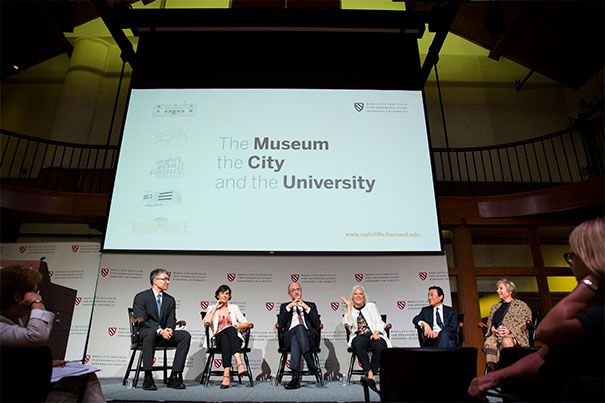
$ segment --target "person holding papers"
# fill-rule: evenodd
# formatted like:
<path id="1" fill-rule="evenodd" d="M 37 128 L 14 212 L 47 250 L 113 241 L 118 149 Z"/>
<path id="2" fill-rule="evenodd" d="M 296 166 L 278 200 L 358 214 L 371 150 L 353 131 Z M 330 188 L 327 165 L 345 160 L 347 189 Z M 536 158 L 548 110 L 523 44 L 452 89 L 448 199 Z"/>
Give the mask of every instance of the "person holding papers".
<path id="1" fill-rule="evenodd" d="M 42 275 L 36 270 L 17 265 L 13 265 L 0 270 L 0 346 L 2 350 L 3 357 L 10 357 L 14 355 L 12 349 L 31 349 L 44 346 L 47 342 L 51 332 L 55 314 L 46 310 L 41 297 L 36 291 L 38 283 L 42 279 Z M 104 403 L 105 401 L 99 382 L 91 367 L 82 366 L 78 374 L 73 373 L 65 375 L 64 382 L 48 384 L 51 389 L 46 402 L 76 402 L 79 395 L 83 395 L 83 401 Z M 20 384 L 9 385 L 15 388 L 9 391 L 3 391 L 2 400 L 7 396 L 23 397 L 18 395 L 27 393 Z M 37 370 L 33 363 L 28 363 L 31 368 L 25 380 L 31 379 L 30 375 Z M 61 360 L 54 360 L 51 365 L 59 367 L 66 363 Z M 13 362 L 14 370 L 19 372 L 19 362 Z M 43 390 L 45 385 L 31 385 Z M 57 371 L 53 368 L 52 378 L 58 378 L 55 373 Z M 87 380 L 82 377 L 85 373 Z M 52 360 L 49 354 L 48 361 Z M 82 393 L 83 384 L 85 388 Z"/>

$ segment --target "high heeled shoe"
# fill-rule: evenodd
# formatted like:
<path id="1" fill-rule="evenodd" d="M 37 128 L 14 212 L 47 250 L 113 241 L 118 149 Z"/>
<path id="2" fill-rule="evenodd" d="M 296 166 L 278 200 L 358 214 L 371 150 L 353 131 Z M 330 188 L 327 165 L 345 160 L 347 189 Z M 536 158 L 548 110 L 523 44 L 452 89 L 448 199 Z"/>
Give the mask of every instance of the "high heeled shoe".
<path id="1" fill-rule="evenodd" d="M 237 367 L 239 370 L 239 366 L 240 367 L 244 368 L 244 371 L 240 372 L 238 372 L 238 375 L 241 377 L 247 377 L 249 376 L 248 372 L 243 364 L 244 363 L 240 363 Z"/>
<path id="2" fill-rule="evenodd" d="M 221 383 L 220 388 L 222 389 L 226 389 L 230 387 L 230 384 L 227 384 Z M 230 376 L 223 376 L 223 381 L 225 378 L 230 379 Z"/>

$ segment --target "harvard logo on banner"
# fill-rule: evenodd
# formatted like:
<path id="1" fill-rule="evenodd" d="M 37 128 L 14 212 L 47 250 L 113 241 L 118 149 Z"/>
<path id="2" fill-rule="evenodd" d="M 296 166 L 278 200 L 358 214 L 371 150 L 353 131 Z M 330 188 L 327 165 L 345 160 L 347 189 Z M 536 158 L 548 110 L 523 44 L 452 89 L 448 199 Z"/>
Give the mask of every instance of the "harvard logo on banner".
<path id="1" fill-rule="evenodd" d="M 169 280 L 170 279 L 172 272 L 168 271 L 170 272 L 166 272 L 168 276 Z"/>
<path id="2" fill-rule="evenodd" d="M 422 281 L 425 281 L 427 277 L 427 272 L 419 272 L 419 276 Z"/>
<path id="3" fill-rule="evenodd" d="M 334 311 L 338 310 L 339 306 L 339 302 L 331 302 L 331 307 L 333 311 Z"/>
<path id="4" fill-rule="evenodd" d="M 92 355 L 86 355 L 84 359 L 84 364 L 88 364 L 89 360 L 90 362 L 91 356 Z"/>
<path id="5" fill-rule="evenodd" d="M 286 367 L 289 369 L 291 369 L 290 364 L 290 360 L 287 360 L 286 363 Z"/>
<path id="6" fill-rule="evenodd" d="M 201 301 L 200 306 L 201 304 L 201 308 L 205 310 L 207 309 L 209 305 L 209 301 Z"/>
<path id="7" fill-rule="evenodd" d="M 49 279 L 50 277 L 51 279 L 54 274 L 54 271 L 50 270 L 48 271 L 49 275 Z"/>
<path id="8" fill-rule="evenodd" d="M 266 307 L 268 311 L 272 311 L 275 305 L 275 303 L 273 302 L 266 302 Z"/>
<path id="9" fill-rule="evenodd" d="M 361 282 L 363 280 L 363 276 L 365 275 L 361 274 L 355 274 L 355 279 L 357 282 Z"/>
<path id="10" fill-rule="evenodd" d="M 215 358 L 214 363 L 215 368 L 220 368 L 222 365 L 222 359 L 216 359 Z"/>
<path id="11" fill-rule="evenodd" d="M 102 277 L 106 277 L 109 273 L 109 269 L 107 268 L 101 268 L 101 273 Z"/>
<path id="12" fill-rule="evenodd" d="M 298 274 L 291 274 L 291 278 L 292 282 L 298 282 L 298 281 L 300 277 L 300 275 Z"/>
<path id="13" fill-rule="evenodd" d="M 27 246 L 23 245 L 19 247 L 19 251 L 22 255 L 23 254 L 26 252 L 27 248 Z"/>
<path id="14" fill-rule="evenodd" d="M 233 282 L 235 280 L 236 276 L 236 274 L 234 273 L 228 273 L 227 276 L 227 278 L 229 282 Z"/>
<path id="15" fill-rule="evenodd" d="M 82 297 L 75 297 L 75 305 L 77 306 L 81 303 L 82 299 Z"/>
<path id="16" fill-rule="evenodd" d="M 397 301 L 397 307 L 401 310 L 403 310 L 404 309 L 406 305 L 406 301 Z"/>
<path id="17" fill-rule="evenodd" d="M 114 336 L 117 330 L 117 328 L 115 327 L 109 327 L 108 330 L 108 332 L 110 336 Z"/>
<path id="18" fill-rule="evenodd" d="M 72 245 L 72 252 L 75 253 L 79 250 L 79 245 Z"/>

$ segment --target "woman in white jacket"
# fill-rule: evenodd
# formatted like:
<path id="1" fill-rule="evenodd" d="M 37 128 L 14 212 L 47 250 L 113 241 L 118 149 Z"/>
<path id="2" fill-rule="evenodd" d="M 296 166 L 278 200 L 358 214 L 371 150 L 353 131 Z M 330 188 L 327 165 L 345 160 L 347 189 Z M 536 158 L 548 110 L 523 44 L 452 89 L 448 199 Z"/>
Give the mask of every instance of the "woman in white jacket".
<path id="1" fill-rule="evenodd" d="M 343 318 L 343 323 L 348 324 L 351 333 L 348 343 L 354 350 L 367 377 L 372 380 L 379 367 L 381 351 L 392 345 L 387 337 L 385 331 L 385 325 L 377 308 L 375 303 L 367 302 L 368 298 L 363 287 L 359 285 L 353 287 L 350 300 L 342 296 L 341 299 L 346 305 L 346 312 Z M 372 352 L 371 362 L 367 352 L 368 346 Z"/>
<path id="2" fill-rule="evenodd" d="M 220 285 L 215 293 L 215 298 L 218 300 L 216 305 L 212 308 L 204 318 L 204 323 L 210 333 L 210 338 L 215 337 L 216 345 L 221 351 L 224 374 L 221 389 L 229 388 L 230 378 L 231 356 L 235 356 L 238 374 L 241 376 L 249 376 L 241 359 L 241 346 L 244 339 L 239 331 L 246 330 L 248 321 L 241 312 L 237 305 L 227 303 L 231 298 L 231 290 L 229 286 L 225 285 Z"/>

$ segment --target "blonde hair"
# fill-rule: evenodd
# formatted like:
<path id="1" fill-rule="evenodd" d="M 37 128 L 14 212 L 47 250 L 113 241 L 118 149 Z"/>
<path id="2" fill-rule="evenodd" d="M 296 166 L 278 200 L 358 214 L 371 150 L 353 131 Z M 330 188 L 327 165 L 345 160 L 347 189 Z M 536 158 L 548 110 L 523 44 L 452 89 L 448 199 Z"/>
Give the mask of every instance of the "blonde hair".
<path id="1" fill-rule="evenodd" d="M 516 287 L 515 283 L 505 278 L 501 278 L 503 279 L 498 280 L 496 284 L 496 288 L 499 284 L 504 284 L 507 290 L 513 295 L 515 294 L 516 290 L 517 287 Z"/>
<path id="2" fill-rule="evenodd" d="M 601 281 L 604 277 L 605 263 L 605 217 L 601 217 L 586 221 L 577 226 L 572 232 L 569 239 L 570 250 L 580 258 L 588 270 L 597 280 Z"/>
<path id="3" fill-rule="evenodd" d="M 365 305 L 368 301 L 368 297 L 363 286 L 359 285 L 355 285 L 352 289 L 350 295 L 350 299 L 352 302 L 354 291 L 357 289 L 361 289 L 363 293 L 364 297 L 364 303 Z"/>

